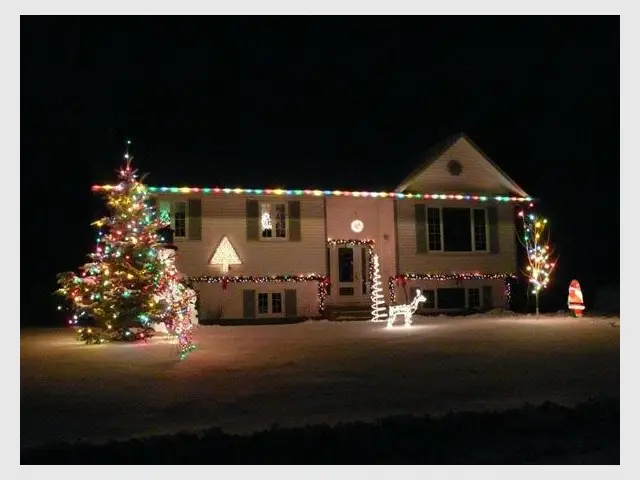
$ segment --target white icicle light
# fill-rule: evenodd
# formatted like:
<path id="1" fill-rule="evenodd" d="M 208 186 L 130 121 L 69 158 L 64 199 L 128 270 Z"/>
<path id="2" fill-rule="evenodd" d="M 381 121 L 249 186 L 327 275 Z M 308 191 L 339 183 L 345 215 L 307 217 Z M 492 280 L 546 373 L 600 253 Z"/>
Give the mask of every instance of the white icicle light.
<path id="1" fill-rule="evenodd" d="M 380 278 L 380 270 L 378 254 L 372 255 L 373 269 L 371 290 L 372 316 L 371 321 L 376 322 L 383 321 L 386 316 L 384 302 L 384 296 L 383 296 Z"/>

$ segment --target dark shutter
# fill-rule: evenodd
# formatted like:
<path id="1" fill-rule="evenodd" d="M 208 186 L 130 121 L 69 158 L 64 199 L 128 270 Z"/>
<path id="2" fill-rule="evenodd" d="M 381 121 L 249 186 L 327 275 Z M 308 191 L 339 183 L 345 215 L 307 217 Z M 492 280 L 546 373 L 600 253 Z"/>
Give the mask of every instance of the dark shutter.
<path id="1" fill-rule="evenodd" d="M 327 293 L 327 295 L 331 295 L 331 282 L 330 284 L 331 278 L 331 248 L 327 246 L 326 251 L 326 275 L 329 281 L 329 284 L 328 284 L 326 289 Z"/>
<path id="2" fill-rule="evenodd" d="M 188 228 L 188 240 L 202 240 L 202 210 L 201 199 L 188 199 L 188 213 L 189 217 Z"/>
<path id="3" fill-rule="evenodd" d="M 414 204 L 415 214 L 415 221 L 416 243 L 416 253 L 427 253 L 427 236 L 426 213 L 426 204 Z"/>
<path id="4" fill-rule="evenodd" d="M 258 201 L 247 199 L 246 202 L 246 226 L 247 240 L 259 240 L 260 236 L 259 213 L 259 208 Z"/>
<path id="5" fill-rule="evenodd" d="M 497 207 L 490 207 L 487 209 L 489 226 L 490 248 L 490 253 L 499 253 L 499 231 L 498 214 Z"/>
<path id="6" fill-rule="evenodd" d="M 156 197 L 149 197 L 148 201 L 148 205 L 156 210 L 158 202 Z"/>
<path id="7" fill-rule="evenodd" d="M 251 290 L 245 289 L 243 292 L 243 318 L 255 318 L 256 316 L 255 298 L 256 294 L 255 290 Z"/>
<path id="8" fill-rule="evenodd" d="M 297 317 L 297 295 L 295 289 L 285 289 L 285 317 Z"/>
<path id="9" fill-rule="evenodd" d="M 483 286 L 482 289 L 482 308 L 484 309 L 488 309 L 493 308 L 492 286 Z"/>
<path id="10" fill-rule="evenodd" d="M 289 241 L 301 241 L 301 218 L 300 201 L 288 201 L 289 217 Z"/>

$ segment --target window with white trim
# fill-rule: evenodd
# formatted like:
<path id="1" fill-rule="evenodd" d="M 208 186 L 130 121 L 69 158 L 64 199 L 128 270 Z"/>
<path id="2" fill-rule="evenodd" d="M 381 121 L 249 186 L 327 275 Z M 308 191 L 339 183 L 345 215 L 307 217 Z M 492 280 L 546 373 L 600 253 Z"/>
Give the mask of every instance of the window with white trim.
<path id="1" fill-rule="evenodd" d="M 435 290 L 423 290 L 422 293 L 425 298 L 425 302 L 422 303 L 422 308 L 425 309 L 434 309 L 436 308 L 435 299 L 436 301 Z"/>
<path id="2" fill-rule="evenodd" d="M 260 202 L 260 219 L 261 239 L 278 238 L 287 239 L 287 203 L 282 203 Z"/>
<path id="3" fill-rule="evenodd" d="M 271 315 L 278 315 L 282 314 L 283 310 L 283 304 L 282 293 L 278 292 L 272 293 L 258 293 L 257 298 L 257 311 L 258 315 L 266 316 Z"/>
<path id="4" fill-rule="evenodd" d="M 445 207 L 427 207 L 427 238 L 429 251 L 460 252 L 488 252 L 488 232 L 487 211 L 483 208 Z"/>
<path id="5" fill-rule="evenodd" d="M 188 227 L 188 215 L 187 208 L 188 202 L 185 200 L 161 200 L 159 203 L 159 211 L 164 212 L 162 211 L 168 212 L 171 222 L 171 227 L 174 232 L 174 238 L 183 238 L 187 237 Z"/>
<path id="6" fill-rule="evenodd" d="M 479 308 L 480 308 L 481 304 L 480 293 L 480 289 L 478 288 L 469 288 L 467 292 L 468 300 L 468 308 L 472 309 Z"/>

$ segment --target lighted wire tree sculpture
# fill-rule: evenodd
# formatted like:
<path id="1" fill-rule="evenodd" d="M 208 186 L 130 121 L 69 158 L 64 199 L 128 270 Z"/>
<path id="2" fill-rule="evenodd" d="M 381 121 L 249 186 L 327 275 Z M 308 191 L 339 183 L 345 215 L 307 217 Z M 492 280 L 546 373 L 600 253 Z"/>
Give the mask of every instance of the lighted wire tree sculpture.
<path id="1" fill-rule="evenodd" d="M 548 286 L 557 262 L 557 258 L 550 239 L 550 231 L 547 219 L 520 211 L 518 215 L 522 219 L 523 225 L 523 235 L 519 240 L 525 249 L 527 256 L 527 265 L 523 273 L 528 279 L 532 292 L 535 297 L 536 312 L 536 316 L 539 316 L 539 293 Z"/>

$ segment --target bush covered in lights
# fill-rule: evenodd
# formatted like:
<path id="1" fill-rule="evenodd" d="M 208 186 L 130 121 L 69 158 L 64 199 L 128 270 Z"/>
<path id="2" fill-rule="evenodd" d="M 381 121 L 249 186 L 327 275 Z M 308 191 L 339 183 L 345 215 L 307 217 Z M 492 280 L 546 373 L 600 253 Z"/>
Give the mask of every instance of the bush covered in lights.
<path id="1" fill-rule="evenodd" d="M 168 226 L 168 217 L 159 214 L 148 204 L 149 197 L 147 189 L 130 165 L 130 159 L 127 152 L 125 165 L 119 172 L 119 184 L 105 194 L 110 215 L 93 223 L 99 229 L 95 251 L 89 254 L 90 261 L 79 268 L 79 273 L 67 272 L 58 275 L 59 288 L 57 292 L 69 301 L 74 315 L 70 323 L 76 324 L 84 318 L 91 318 L 94 324 L 93 335 L 101 330 L 114 332 L 133 327 L 148 327 L 153 322 L 164 322 L 170 332 L 179 338 L 181 359 L 194 348 L 191 338 L 189 317 L 190 299 L 187 288 L 178 280 L 178 272 L 167 254 L 158 231 Z"/>

